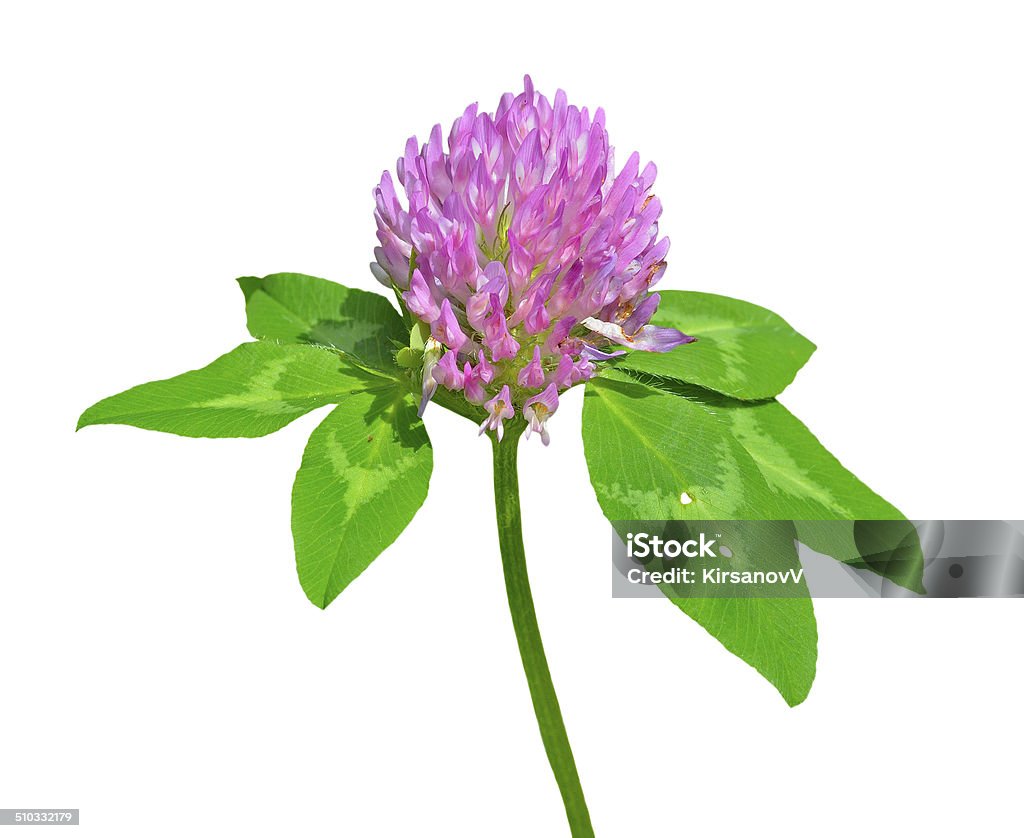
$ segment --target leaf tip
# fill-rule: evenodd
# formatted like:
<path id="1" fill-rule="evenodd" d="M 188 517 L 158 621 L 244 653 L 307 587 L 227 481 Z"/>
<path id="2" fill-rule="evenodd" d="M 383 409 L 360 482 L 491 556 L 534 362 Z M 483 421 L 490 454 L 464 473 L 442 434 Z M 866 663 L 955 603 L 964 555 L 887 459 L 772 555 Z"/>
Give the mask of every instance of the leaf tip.
<path id="1" fill-rule="evenodd" d="M 326 591 L 318 595 L 308 591 L 306 591 L 307 597 L 312 604 L 322 611 L 325 611 L 328 606 L 333 602 L 336 597 L 329 597 Z"/>
<path id="2" fill-rule="evenodd" d="M 245 300 L 248 301 L 256 291 L 261 289 L 263 282 L 262 278 L 250 276 L 236 278 L 236 281 L 243 293 Z"/>
<path id="3" fill-rule="evenodd" d="M 95 424 L 97 423 L 93 420 L 90 415 L 94 407 L 89 407 L 79 417 L 76 422 L 75 431 L 76 433 L 85 427 Z"/>
<path id="4" fill-rule="evenodd" d="M 813 681 L 796 691 L 790 690 L 785 691 L 779 689 L 780 694 L 790 708 L 794 708 L 800 705 L 808 698 Z"/>
<path id="5" fill-rule="evenodd" d="M 304 579 L 300 568 L 299 575 L 300 584 L 308 600 L 321 611 L 326 610 L 327 606 L 331 604 L 338 594 L 330 595 L 328 588 L 313 588 L 308 586 L 308 580 Z"/>

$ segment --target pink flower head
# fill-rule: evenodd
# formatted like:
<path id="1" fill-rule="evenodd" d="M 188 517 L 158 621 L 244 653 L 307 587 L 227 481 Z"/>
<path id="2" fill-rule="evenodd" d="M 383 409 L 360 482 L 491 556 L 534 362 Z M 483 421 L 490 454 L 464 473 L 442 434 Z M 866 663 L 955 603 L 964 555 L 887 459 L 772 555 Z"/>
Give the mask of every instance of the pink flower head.
<path id="1" fill-rule="evenodd" d="M 664 273 L 670 241 L 658 233 L 661 203 L 652 191 L 656 173 L 653 163 L 643 167 L 634 152 L 616 172 L 603 111 L 572 106 L 561 90 L 549 101 L 526 76 L 522 93 L 503 95 L 492 114 L 472 105 L 455 121 L 446 139 L 437 125 L 423 145 L 411 137 L 396 165 L 397 183 L 386 171 L 374 193 L 378 242 L 372 268 L 375 278 L 397 290 L 408 313 L 429 327 L 434 345 L 424 356 L 424 407 L 439 382 L 450 389 L 462 389 L 468 402 L 485 405 L 487 428 L 500 432 L 502 420 L 529 405 L 538 424 L 530 426 L 546 440 L 545 420 L 557 405 L 557 393 L 598 374 L 605 362 L 627 350 L 664 352 L 692 340 L 676 330 L 649 325 L 660 300 L 651 290 Z"/>

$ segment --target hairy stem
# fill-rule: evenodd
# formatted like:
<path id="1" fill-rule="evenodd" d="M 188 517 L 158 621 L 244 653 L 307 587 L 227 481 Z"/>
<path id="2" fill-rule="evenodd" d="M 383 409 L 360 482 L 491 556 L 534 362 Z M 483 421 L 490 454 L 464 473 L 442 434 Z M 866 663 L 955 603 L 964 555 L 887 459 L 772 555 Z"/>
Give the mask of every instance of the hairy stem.
<path id="1" fill-rule="evenodd" d="M 517 465 L 517 451 L 523 424 L 518 417 L 508 426 L 504 440 L 499 443 L 492 435 L 494 488 L 499 540 L 508 600 L 521 657 L 546 753 L 562 797 L 573 838 L 592 838 L 594 832 L 546 659 L 529 583 L 522 534 Z"/>

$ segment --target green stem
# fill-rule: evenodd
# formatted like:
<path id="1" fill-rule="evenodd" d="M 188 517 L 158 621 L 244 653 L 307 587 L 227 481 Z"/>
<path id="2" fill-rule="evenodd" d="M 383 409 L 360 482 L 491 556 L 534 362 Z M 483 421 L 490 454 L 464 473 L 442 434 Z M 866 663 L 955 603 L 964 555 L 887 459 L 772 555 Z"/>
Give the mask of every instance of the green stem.
<path id="1" fill-rule="evenodd" d="M 522 420 L 518 418 L 507 426 L 504 440 L 499 443 L 492 435 L 494 488 L 499 540 L 508 600 L 516 636 L 538 723 L 547 755 L 562 797 L 573 838 L 593 838 L 594 832 L 544 652 L 530 587 L 523 544 L 517 466 L 517 452 L 520 436 L 524 427 Z"/>

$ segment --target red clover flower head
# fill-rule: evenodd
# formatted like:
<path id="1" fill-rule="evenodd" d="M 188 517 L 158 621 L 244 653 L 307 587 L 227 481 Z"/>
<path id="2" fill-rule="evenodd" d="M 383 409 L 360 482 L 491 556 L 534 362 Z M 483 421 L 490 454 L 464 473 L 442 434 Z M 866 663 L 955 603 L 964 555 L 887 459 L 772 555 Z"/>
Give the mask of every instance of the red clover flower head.
<path id="1" fill-rule="evenodd" d="M 453 123 L 446 149 L 439 124 L 423 146 L 411 137 L 395 169 L 406 196 L 403 202 L 388 171 L 375 190 L 378 245 L 372 270 L 381 283 L 395 288 L 408 311 L 430 335 L 423 343 L 421 414 L 439 386 L 461 393 L 488 413 L 480 431 L 493 430 L 501 439 L 503 423 L 520 410 L 531 431 L 548 444 L 547 420 L 558 407 L 558 393 L 597 374 L 601 363 L 631 350 L 664 352 L 693 339 L 673 329 L 649 325 L 660 298 L 650 290 L 664 274 L 670 239 L 657 237 L 661 203 L 652 191 L 656 170 L 653 162 L 642 169 L 634 152 L 616 174 L 603 111 L 572 107 L 560 89 L 552 102 L 536 91 L 527 75 L 522 94 L 505 93 L 493 114 L 479 112 L 474 103 Z"/>

